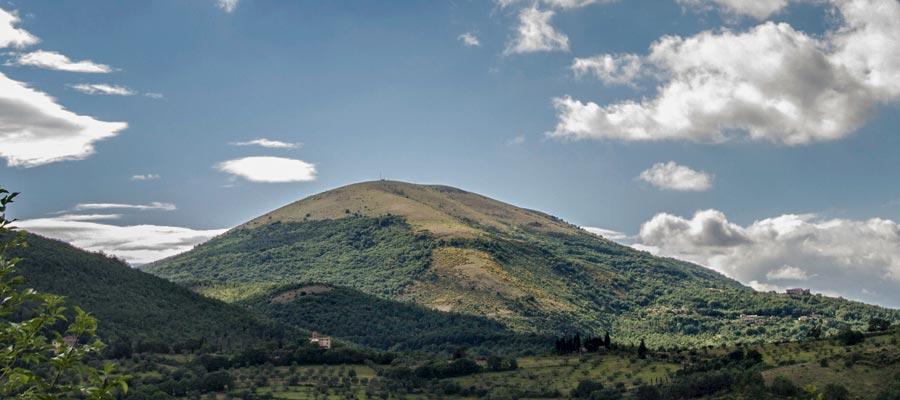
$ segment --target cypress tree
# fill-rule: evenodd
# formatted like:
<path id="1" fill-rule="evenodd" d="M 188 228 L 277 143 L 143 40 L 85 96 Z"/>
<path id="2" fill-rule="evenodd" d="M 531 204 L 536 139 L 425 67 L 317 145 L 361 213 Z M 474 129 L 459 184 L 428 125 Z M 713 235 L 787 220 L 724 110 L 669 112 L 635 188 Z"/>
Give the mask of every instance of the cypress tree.
<path id="1" fill-rule="evenodd" d="M 647 354 L 648 350 L 643 339 L 641 339 L 640 344 L 638 348 L 638 357 L 641 359 L 645 359 Z"/>

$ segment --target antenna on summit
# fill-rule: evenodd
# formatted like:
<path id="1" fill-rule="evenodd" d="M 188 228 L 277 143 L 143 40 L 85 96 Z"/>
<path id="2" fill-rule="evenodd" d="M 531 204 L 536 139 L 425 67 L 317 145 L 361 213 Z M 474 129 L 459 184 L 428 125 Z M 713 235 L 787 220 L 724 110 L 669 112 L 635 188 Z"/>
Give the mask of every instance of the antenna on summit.
<path id="1" fill-rule="evenodd" d="M 379 174 L 379 179 L 380 181 L 384 181 L 385 180 L 382 173 L 380 171 Z"/>

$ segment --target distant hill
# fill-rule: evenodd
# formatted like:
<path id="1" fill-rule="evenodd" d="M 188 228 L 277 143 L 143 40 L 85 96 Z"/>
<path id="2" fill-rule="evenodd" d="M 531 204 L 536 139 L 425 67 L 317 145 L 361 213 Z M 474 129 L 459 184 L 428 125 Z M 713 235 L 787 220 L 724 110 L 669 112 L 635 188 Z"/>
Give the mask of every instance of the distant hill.
<path id="1" fill-rule="evenodd" d="M 655 347 L 788 340 L 803 337 L 814 325 L 821 325 L 827 333 L 848 325 L 861 327 L 874 316 L 900 321 L 898 311 L 823 296 L 795 296 L 759 293 L 709 269 L 689 263 L 659 257 L 611 242 L 542 212 L 524 209 L 451 187 L 380 181 L 351 185 L 315 195 L 260 216 L 188 252 L 147 266 L 147 271 L 230 302 L 242 302 L 254 296 L 273 296 L 272 290 L 283 285 L 316 282 L 349 287 L 382 299 L 406 301 L 436 310 L 492 319 L 517 332 L 557 335 L 567 333 L 599 334 L 609 329 L 619 340 L 635 342 L 644 338 Z"/>
<path id="2" fill-rule="evenodd" d="M 231 350 L 260 345 L 265 341 L 281 339 L 286 331 L 274 323 L 258 318 L 240 307 L 202 296 L 173 283 L 128 266 L 122 261 L 100 254 L 87 252 L 58 241 L 31 234 L 26 239 L 29 247 L 12 250 L 11 255 L 23 258 L 16 268 L 26 280 L 24 285 L 42 292 L 66 296 L 65 305 L 70 308 L 77 305 L 100 320 L 98 335 L 110 342 L 128 342 L 159 351 L 165 348 L 184 349 Z"/>

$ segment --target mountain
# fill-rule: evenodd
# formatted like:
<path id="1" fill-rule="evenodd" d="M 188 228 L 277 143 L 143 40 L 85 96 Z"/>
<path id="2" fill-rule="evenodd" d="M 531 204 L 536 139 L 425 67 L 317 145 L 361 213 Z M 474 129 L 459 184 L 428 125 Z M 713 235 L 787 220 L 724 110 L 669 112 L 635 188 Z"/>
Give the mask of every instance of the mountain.
<path id="1" fill-rule="evenodd" d="M 243 308 L 205 297 L 168 281 L 130 267 L 122 261 L 97 253 L 90 253 L 59 241 L 29 234 L 26 239 L 28 247 L 13 249 L 10 253 L 23 259 L 17 266 L 18 273 L 25 278 L 24 286 L 43 292 L 65 296 L 66 307 L 78 306 L 89 312 L 99 320 L 98 336 L 113 344 L 126 343 L 155 351 L 163 351 L 202 348 L 209 351 L 230 351 L 263 344 L 266 340 L 278 340 L 289 332 L 274 323 L 250 314 Z"/>
<path id="2" fill-rule="evenodd" d="M 284 285 L 317 283 L 349 287 L 380 299 L 409 302 L 434 310 L 492 319 L 511 330 L 525 334 L 559 335 L 569 333 L 600 334 L 609 329 L 619 340 L 635 342 L 643 338 L 656 347 L 801 339 L 815 324 L 832 333 L 845 326 L 864 326 L 872 316 L 900 322 L 900 314 L 895 310 L 819 296 L 785 295 L 757 292 L 707 268 L 672 259 L 662 258 L 611 242 L 550 215 L 506 204 L 483 196 L 447 186 L 412 184 L 387 180 L 355 184 L 318 194 L 269 212 L 183 254 L 146 266 L 146 271 L 174 281 L 212 297 L 239 303 L 261 298 L 274 299 Z M 340 330 L 327 333 L 340 337 Z"/>

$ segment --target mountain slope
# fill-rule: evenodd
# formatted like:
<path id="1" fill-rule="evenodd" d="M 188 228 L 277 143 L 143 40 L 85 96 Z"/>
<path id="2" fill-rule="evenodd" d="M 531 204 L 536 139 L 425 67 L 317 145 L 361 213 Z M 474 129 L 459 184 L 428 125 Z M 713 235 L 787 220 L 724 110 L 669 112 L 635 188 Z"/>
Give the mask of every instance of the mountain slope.
<path id="1" fill-rule="evenodd" d="M 12 250 L 11 254 L 23 259 L 16 268 L 25 279 L 24 285 L 42 292 L 65 296 L 67 307 L 79 306 L 100 320 L 98 335 L 112 342 L 129 342 L 154 348 L 195 349 L 202 347 L 213 351 L 230 350 L 259 345 L 265 341 L 282 337 L 285 331 L 273 323 L 250 315 L 242 308 L 205 297 L 165 280 L 130 267 L 123 262 L 100 254 L 87 252 L 58 241 L 31 234 L 26 239 L 29 247 Z"/>
<path id="2" fill-rule="evenodd" d="M 148 271 L 224 299 L 238 301 L 283 284 L 314 282 L 346 286 L 386 299 L 410 301 L 435 310 L 450 311 L 497 320 L 509 328 L 524 333 L 559 334 L 576 331 L 596 334 L 611 329 L 618 338 L 636 341 L 643 337 L 656 346 L 795 339 L 803 336 L 814 325 L 797 319 L 820 321 L 826 331 L 849 325 L 864 325 L 873 315 L 900 321 L 897 311 L 819 296 L 788 296 L 757 292 L 708 269 L 693 264 L 657 257 L 601 238 L 546 214 L 516 207 L 450 187 L 379 181 L 352 185 L 315 195 L 258 217 L 186 253 L 146 267 Z M 740 318 L 743 313 L 760 317 Z"/>
<path id="3" fill-rule="evenodd" d="M 528 351 L 544 353 L 553 342 L 554 338 L 537 335 L 523 335 L 512 332 L 498 322 L 486 318 L 454 313 L 439 312 L 414 304 L 388 300 L 365 294 L 350 288 L 311 284 L 300 284 L 275 288 L 264 294 L 249 297 L 238 304 L 268 316 L 280 323 L 306 330 L 338 335 L 342 339 L 381 350 L 400 351 L 414 350 L 449 353 L 460 347 L 466 347 L 479 354 L 496 354 L 500 352 L 518 354 Z"/>

